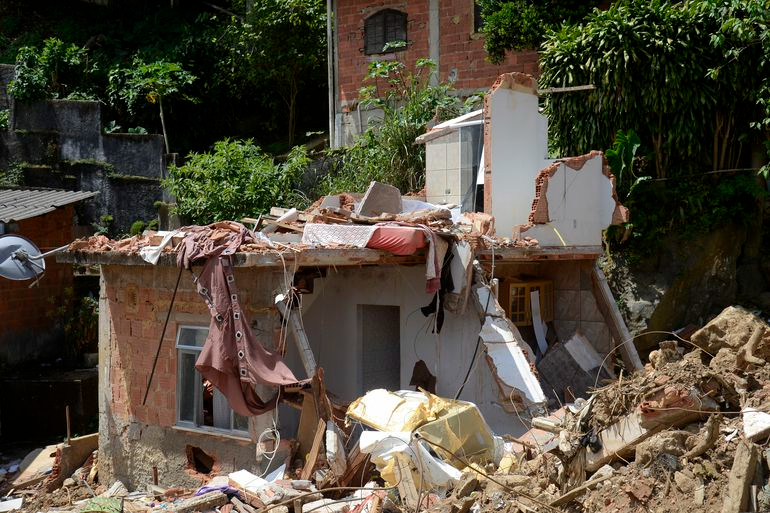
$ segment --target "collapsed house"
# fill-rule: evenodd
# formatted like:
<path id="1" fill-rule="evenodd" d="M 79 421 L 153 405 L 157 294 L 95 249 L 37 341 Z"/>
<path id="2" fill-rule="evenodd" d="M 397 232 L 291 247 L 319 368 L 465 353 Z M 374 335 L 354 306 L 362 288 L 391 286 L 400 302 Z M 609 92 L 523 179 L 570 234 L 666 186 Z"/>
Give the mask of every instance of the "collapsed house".
<path id="1" fill-rule="evenodd" d="M 158 476 L 162 485 L 190 485 L 217 474 L 246 469 L 262 476 L 286 463 L 285 471 L 297 466 L 310 477 L 318 457 L 316 424 L 343 418 L 349 404 L 369 391 L 419 389 L 471 403 L 490 432 L 518 436 L 529 430 L 529 419 L 545 413 L 547 405 L 582 395 L 599 370 L 611 378 L 615 347 L 622 354 L 626 370 L 642 368 L 596 260 L 601 254 L 601 230 L 628 215 L 614 194 L 613 178 L 600 153 L 559 161 L 534 160 L 513 166 L 497 147 L 519 148 L 522 163 L 534 146 L 516 147 L 516 133 L 505 133 L 506 120 L 538 116 L 534 82 L 516 74 L 503 76 L 488 97 L 484 111 L 484 214 L 403 197 L 392 187 L 374 182 L 365 195 L 345 194 L 323 198 L 304 212 L 274 208 L 274 215 L 255 220 L 253 230 L 230 222 L 114 241 L 99 236 L 75 242 L 60 260 L 101 267 L 99 358 L 99 477 L 107 482 L 118 478 L 130 488 Z M 427 189 L 434 187 L 433 145 L 446 142 L 437 137 L 429 141 Z M 497 103 L 497 95 L 512 96 L 514 101 Z M 547 147 L 543 131 L 537 147 Z"/>

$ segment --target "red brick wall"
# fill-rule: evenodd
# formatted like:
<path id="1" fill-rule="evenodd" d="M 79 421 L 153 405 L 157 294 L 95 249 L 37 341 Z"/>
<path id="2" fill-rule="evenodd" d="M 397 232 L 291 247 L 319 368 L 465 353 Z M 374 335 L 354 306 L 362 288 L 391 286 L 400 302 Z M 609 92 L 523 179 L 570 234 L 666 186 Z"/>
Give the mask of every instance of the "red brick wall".
<path id="1" fill-rule="evenodd" d="M 489 89 L 501 73 L 516 71 L 532 74 L 538 73 L 538 57 L 536 51 L 509 53 L 504 62 L 499 65 L 492 64 L 486 60 L 483 37 L 479 34 L 473 34 L 473 0 L 441 0 L 439 20 L 440 28 L 440 80 L 447 80 L 454 68 L 456 77 L 455 87 L 460 90 L 469 89 Z"/>
<path id="2" fill-rule="evenodd" d="M 68 264 L 57 264 L 54 257 L 46 258 L 46 271 L 38 286 L 30 288 L 30 281 L 12 281 L 0 277 L 0 312 L 3 318 L 0 336 L 0 354 L 7 362 L 12 363 L 33 356 L 42 349 L 39 344 L 47 342 L 56 342 L 50 340 L 54 321 L 49 314 L 61 304 L 65 288 L 72 287 L 73 281 L 72 265 Z M 50 213 L 19 222 L 16 233 L 31 239 L 43 252 L 69 243 L 72 239 L 73 227 L 73 206 L 69 206 L 56 209 Z"/>
<path id="3" fill-rule="evenodd" d="M 408 2 L 396 0 L 386 0 L 375 2 L 368 0 L 347 0 L 337 2 L 336 16 L 338 35 L 338 75 L 339 99 L 341 110 L 346 111 L 345 105 L 355 100 L 359 89 L 362 85 L 368 69 L 369 61 L 397 58 L 412 68 L 418 58 L 428 58 L 428 0 L 417 0 Z M 364 45 L 364 20 L 374 13 L 385 8 L 390 8 L 407 13 L 407 37 L 409 44 L 406 50 L 392 54 L 376 55 L 365 55 L 363 51 Z"/>
<path id="4" fill-rule="evenodd" d="M 183 273 L 146 404 L 142 403 L 159 340 L 170 303 L 178 272 L 176 268 L 161 266 L 102 266 L 106 297 L 109 303 L 110 335 L 109 341 L 100 340 L 100 351 L 110 350 L 110 406 L 112 415 L 125 419 L 132 418 L 143 423 L 168 427 L 176 424 L 177 351 L 175 347 L 177 330 L 180 325 L 197 325 L 208 326 L 209 313 L 202 299 L 194 289 L 189 272 Z M 257 339 L 264 343 L 267 336 L 268 346 L 279 337 L 280 324 L 278 314 L 270 303 L 271 293 L 283 276 L 264 270 L 252 269 L 236 269 L 236 281 L 242 284 L 248 283 L 249 287 L 242 285 L 240 300 L 252 323 L 258 323 Z M 108 342 L 109 348 L 102 347 Z"/>
<path id="5" fill-rule="evenodd" d="M 349 105 L 354 102 L 367 72 L 369 62 L 376 59 L 397 58 L 412 68 L 417 58 L 429 58 L 429 0 L 383 0 L 376 2 L 369 0 L 341 0 L 337 2 L 336 15 L 338 36 L 338 84 L 339 90 L 338 111 L 349 111 Z M 473 0 L 441 0 L 439 16 L 440 40 L 440 80 L 447 80 L 452 70 L 456 69 L 456 87 L 461 90 L 468 89 L 487 89 L 501 73 L 514 71 L 537 73 L 537 53 L 533 51 L 509 55 L 502 65 L 493 65 L 485 60 L 484 42 L 480 35 L 473 35 Z M 384 8 L 390 8 L 406 12 L 408 18 L 407 37 L 409 45 L 407 50 L 393 54 L 368 56 L 364 54 L 364 20 L 373 13 Z"/>

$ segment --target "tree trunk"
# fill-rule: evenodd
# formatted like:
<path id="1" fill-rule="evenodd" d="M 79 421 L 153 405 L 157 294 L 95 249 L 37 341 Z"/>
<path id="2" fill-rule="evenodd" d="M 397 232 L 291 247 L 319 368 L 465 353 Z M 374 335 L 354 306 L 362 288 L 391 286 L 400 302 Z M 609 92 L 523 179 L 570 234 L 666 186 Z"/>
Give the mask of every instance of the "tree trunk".
<path id="1" fill-rule="evenodd" d="M 159 94 L 158 98 L 160 117 L 165 146 L 166 154 L 170 154 L 169 146 L 166 128 L 164 112 L 162 104 L 162 96 Z"/>
<path id="2" fill-rule="evenodd" d="M 288 139 L 289 145 L 293 147 L 296 121 L 296 100 L 298 93 L 297 82 L 296 77 L 292 77 L 290 82 L 289 103 L 289 111 L 288 132 L 289 130 Z"/>

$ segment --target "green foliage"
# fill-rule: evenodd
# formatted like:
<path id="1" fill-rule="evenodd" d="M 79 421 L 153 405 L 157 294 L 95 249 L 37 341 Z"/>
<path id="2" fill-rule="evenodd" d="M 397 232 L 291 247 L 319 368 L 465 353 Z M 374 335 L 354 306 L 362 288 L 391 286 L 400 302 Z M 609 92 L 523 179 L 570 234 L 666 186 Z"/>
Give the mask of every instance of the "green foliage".
<path id="1" fill-rule="evenodd" d="M 743 172 L 719 178 L 712 175 L 694 176 L 672 182 L 647 180 L 640 183 L 633 189 L 624 203 L 631 210 L 631 222 L 626 228 L 631 228 L 631 238 L 626 244 L 627 251 L 632 254 L 645 255 L 651 254 L 669 233 L 675 232 L 685 237 L 707 232 L 725 223 L 748 224 L 755 211 L 757 202 L 768 196 L 767 191 L 752 174 Z M 611 247 L 618 249 L 619 238 L 610 237 Z"/>
<path id="2" fill-rule="evenodd" d="M 159 107 L 137 98 L 137 108 L 131 113 L 123 101 L 111 101 L 108 94 L 110 70 L 133 68 L 133 57 L 138 55 L 147 63 L 159 61 L 179 63 L 184 70 L 199 78 L 183 89 L 186 96 L 204 100 L 199 103 L 190 102 L 180 95 L 163 98 L 167 132 L 173 135 L 173 150 L 181 154 L 208 149 L 223 137 L 256 138 L 264 148 L 275 147 L 277 153 L 289 148 L 286 143 L 290 120 L 297 135 L 327 127 L 325 44 L 325 9 L 323 0 L 305 0 L 253 2 L 254 10 L 248 13 L 246 0 L 230 1 L 221 4 L 236 16 L 224 15 L 212 6 L 215 2 L 179 2 L 173 7 L 167 2 L 135 2 L 128 8 L 108 8 L 88 2 L 40 0 L 5 0 L 0 3 L 0 62 L 13 63 L 20 47 L 41 45 L 46 38 L 53 36 L 82 50 L 89 72 L 75 75 L 77 92 L 104 103 L 103 117 L 125 127 L 143 126 L 151 133 L 160 133 Z M 285 98 L 294 98 L 294 117 L 290 116 Z M 289 79 L 295 77 L 296 93 L 292 95 Z M 288 73 L 290 67 L 297 67 L 297 74 Z"/>
<path id="3" fill-rule="evenodd" d="M 711 70 L 710 76 L 721 83 L 728 82 L 734 85 L 735 92 L 741 99 L 755 107 L 749 121 L 751 127 L 759 132 L 767 154 L 770 155 L 770 24 L 770 3 L 765 0 L 723 0 L 713 7 L 722 22 L 720 30 L 711 35 L 712 46 L 721 50 L 724 58 L 722 63 Z M 770 168 L 766 163 L 759 172 L 767 179 Z"/>
<path id="4" fill-rule="evenodd" d="M 9 124 L 9 109 L 0 109 L 0 130 L 4 131 L 8 130 Z"/>
<path id="5" fill-rule="evenodd" d="M 49 38 L 44 41 L 42 49 L 31 46 L 27 46 L 20 48 L 16 58 L 16 65 L 15 76 L 8 86 L 8 91 L 17 101 L 28 102 L 49 98 L 64 98 L 70 95 L 86 94 L 77 91 L 77 87 L 83 87 L 86 82 L 83 78 L 89 71 L 83 50 L 72 44 L 68 45 L 58 38 Z"/>
<path id="6" fill-rule="evenodd" d="M 109 214 L 104 215 L 100 216 L 100 221 L 92 225 L 95 231 L 95 235 L 107 235 L 110 231 L 112 224 L 114 220 L 113 216 Z"/>
<path id="7" fill-rule="evenodd" d="M 448 119 L 470 110 L 479 97 L 472 97 L 466 104 L 452 94 L 452 86 L 448 84 L 431 85 L 430 78 L 435 69 L 435 63 L 427 59 L 419 59 L 413 72 L 400 61 L 374 61 L 370 63 L 365 85 L 360 92 L 361 105 L 381 109 L 382 117 L 378 119 L 365 131 L 357 137 L 353 145 L 337 152 L 338 164 L 328 176 L 321 192 L 330 193 L 349 191 L 364 191 L 372 180 L 389 183 L 399 188 L 403 193 L 420 190 L 424 186 L 425 174 L 425 146 L 414 142 L 417 137 L 425 132 L 427 124 L 433 119 Z"/>
<path id="8" fill-rule="evenodd" d="M 141 220 L 137 220 L 131 225 L 130 230 L 130 235 L 133 236 L 141 234 L 145 229 L 146 225 L 145 221 Z"/>
<path id="9" fill-rule="evenodd" d="M 580 20 L 595 6 L 601 3 L 597 0 L 582 1 L 578 0 L 479 0 L 483 22 L 483 31 L 485 35 L 485 48 L 492 62 L 499 63 L 504 60 L 506 51 L 514 50 L 533 49 L 538 47 L 549 30 L 556 29 L 564 23 L 572 23 Z"/>
<path id="10" fill-rule="evenodd" d="M 697 172 L 705 168 L 719 169 L 736 167 L 750 151 L 743 147 L 756 137 L 749 128 L 756 121 L 757 103 L 754 96 L 764 78 L 753 73 L 746 73 L 746 69 L 766 69 L 759 56 L 736 50 L 745 61 L 739 65 L 731 55 L 737 47 L 727 39 L 712 36 L 724 32 L 726 12 L 716 0 L 695 0 L 678 3 L 638 0 L 622 0 L 612 4 L 606 11 L 593 11 L 582 24 L 563 27 L 543 44 L 541 84 L 545 87 L 561 87 L 593 84 L 597 88 L 591 92 L 550 95 L 546 103 L 553 143 L 561 154 L 581 154 L 593 149 L 609 147 L 618 129 L 635 126 L 643 147 L 651 151 L 656 177 Z M 765 0 L 750 0 L 755 5 Z"/>
<path id="11" fill-rule="evenodd" d="M 64 344 L 66 353 L 71 356 L 77 355 L 87 352 L 97 351 L 98 345 L 98 299 L 91 296 L 75 297 L 72 287 L 66 287 L 62 298 L 51 297 L 49 301 L 55 306 L 52 310 L 48 312 L 48 317 L 62 326 L 64 331 Z"/>
<path id="12" fill-rule="evenodd" d="M 626 133 L 619 129 L 612 147 L 605 152 L 605 156 L 613 172 L 617 178 L 617 182 L 616 186 L 622 198 L 626 196 L 626 192 L 630 190 L 641 179 L 646 177 L 637 177 L 634 171 L 634 160 L 637 152 L 642 142 L 634 130 L 630 129 Z"/>
<path id="13" fill-rule="evenodd" d="M 611 148 L 605 153 L 618 179 L 618 193 L 631 211 L 630 231 L 608 237 L 612 247 L 625 240 L 631 253 L 649 253 L 672 230 L 685 235 L 705 232 L 724 222 L 745 223 L 760 210 L 756 206 L 767 194 L 763 184 L 749 173 L 729 171 L 752 166 L 751 156 L 761 142 L 770 140 L 770 92 L 767 88 L 770 66 L 769 35 L 770 4 L 764 0 L 687 0 L 682 2 L 619 0 L 604 11 L 595 10 L 580 24 L 565 27 L 549 35 L 542 47 L 541 87 L 565 87 L 592 84 L 597 88 L 592 91 L 550 95 L 545 102 L 552 142 L 560 155 L 585 153 L 596 148 Z M 633 126 L 639 138 L 620 129 Z"/>
<path id="14" fill-rule="evenodd" d="M 185 70 L 179 63 L 160 60 L 148 62 L 135 55 L 130 68 L 114 68 L 109 73 L 109 82 L 108 93 L 110 100 L 116 103 L 121 102 L 126 105 L 129 112 L 133 114 L 146 103 L 155 104 L 161 101 L 161 98 L 176 94 L 180 94 L 183 98 L 193 101 L 197 101 L 184 93 L 185 86 L 189 86 L 197 78 Z"/>
<path id="15" fill-rule="evenodd" d="M 142 98 L 151 104 L 157 103 L 166 147 L 166 153 L 170 153 L 163 103 L 164 98 L 175 95 L 195 103 L 196 99 L 184 93 L 185 87 L 190 85 L 197 78 L 188 72 L 178 63 L 159 60 L 148 63 L 138 56 L 134 56 L 132 68 L 116 68 L 110 71 L 108 93 L 113 102 L 122 101 L 126 105 L 129 112 L 135 114 L 139 105 L 144 104 L 139 98 Z"/>
<path id="16" fill-rule="evenodd" d="M 7 170 L 0 170 L 0 186 L 17 186 L 22 184 L 24 176 L 24 169 L 22 164 L 18 162 L 11 162 Z"/>
<path id="17" fill-rule="evenodd" d="M 225 58 L 219 65 L 233 75 L 232 83 L 258 91 L 272 90 L 283 102 L 283 108 L 288 118 L 288 143 L 292 145 L 296 128 L 297 106 L 299 91 L 306 87 L 324 86 L 326 79 L 326 8 L 324 0 L 261 0 L 257 2 L 235 0 L 233 4 L 235 11 L 245 13 L 240 17 L 233 17 L 224 34 L 213 40 L 226 49 Z"/>
<path id="18" fill-rule="evenodd" d="M 310 162 L 305 149 L 301 146 L 293 148 L 285 162 L 278 164 L 249 140 L 224 140 L 216 142 L 212 153 L 190 153 L 187 163 L 180 167 L 170 165 L 168 178 L 163 182 L 164 188 L 176 198 L 175 212 L 198 224 L 205 224 L 221 220 L 235 220 L 268 212 L 272 206 L 281 205 L 300 207 L 308 202 L 297 190 L 303 174 Z"/>

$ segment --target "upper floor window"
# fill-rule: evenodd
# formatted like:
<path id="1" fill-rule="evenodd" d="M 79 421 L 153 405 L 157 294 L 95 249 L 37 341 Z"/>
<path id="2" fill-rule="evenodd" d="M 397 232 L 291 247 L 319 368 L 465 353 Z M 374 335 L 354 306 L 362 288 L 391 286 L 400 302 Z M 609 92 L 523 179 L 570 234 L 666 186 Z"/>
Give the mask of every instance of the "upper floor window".
<path id="1" fill-rule="evenodd" d="M 248 419 L 235 413 L 230 407 L 228 402 L 224 395 L 209 382 L 202 377 L 195 368 L 195 363 L 202 349 L 208 334 L 208 328 L 191 326 L 181 326 L 177 334 L 177 424 L 186 427 L 204 430 L 229 432 L 234 435 L 248 436 Z"/>
<path id="2" fill-rule="evenodd" d="M 384 9 L 375 13 L 365 20 L 364 34 L 365 44 L 364 50 L 367 55 L 383 53 L 390 51 L 385 49 L 385 44 L 401 41 L 406 41 L 407 35 L 407 15 L 405 13 L 391 9 Z"/>
<path id="3" fill-rule="evenodd" d="M 478 33 L 482 32 L 483 26 L 484 24 L 482 16 L 482 10 L 481 6 L 478 1 L 474 1 L 473 8 L 473 27 L 474 33 Z"/>

